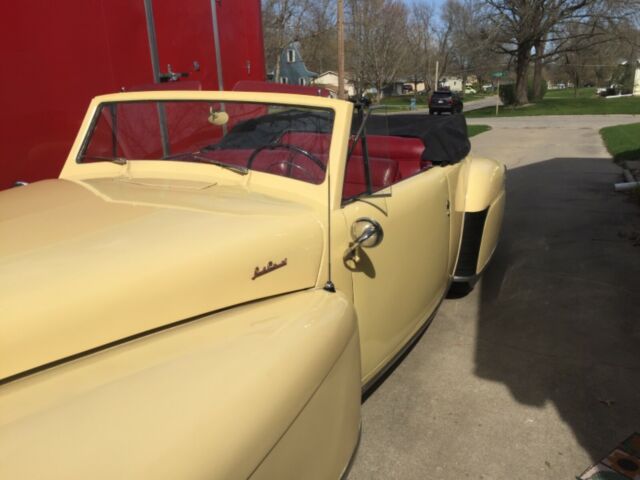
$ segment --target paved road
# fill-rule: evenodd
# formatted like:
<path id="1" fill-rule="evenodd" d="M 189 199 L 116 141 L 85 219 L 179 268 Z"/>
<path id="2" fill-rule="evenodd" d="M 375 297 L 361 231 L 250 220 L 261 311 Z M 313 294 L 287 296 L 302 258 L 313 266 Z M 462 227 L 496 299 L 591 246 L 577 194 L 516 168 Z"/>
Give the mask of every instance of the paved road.
<path id="1" fill-rule="evenodd" d="M 483 108 L 493 106 L 496 104 L 497 96 L 493 95 L 495 96 L 491 96 L 477 100 L 466 102 L 464 104 L 464 112 L 466 112 Z M 397 111 L 388 113 L 391 114 L 402 114 L 406 113 L 421 114 L 429 113 L 429 108 L 421 108 L 414 110 L 408 110 L 408 108 Z"/>
<path id="2" fill-rule="evenodd" d="M 466 298 L 445 300 L 430 329 L 406 358 L 363 405 L 363 436 L 349 479 L 485 479 L 508 480 L 573 479 L 633 431 L 640 431 L 640 296 L 638 290 L 640 275 L 640 249 L 630 237 L 640 230 L 640 208 L 623 195 L 614 193 L 611 185 L 622 177 L 610 160 L 596 132 L 601 126 L 640 121 L 640 117 L 620 116 L 576 117 L 564 116 L 469 121 L 493 125 L 493 130 L 473 138 L 473 152 L 502 160 L 509 167 L 507 208 L 501 244 L 483 279 Z"/>
<path id="3" fill-rule="evenodd" d="M 485 97 L 485 98 L 473 101 L 465 102 L 464 105 L 464 112 L 475 110 L 488 107 L 495 107 L 497 99 L 496 95 Z M 502 105 L 502 102 L 499 103 Z"/>

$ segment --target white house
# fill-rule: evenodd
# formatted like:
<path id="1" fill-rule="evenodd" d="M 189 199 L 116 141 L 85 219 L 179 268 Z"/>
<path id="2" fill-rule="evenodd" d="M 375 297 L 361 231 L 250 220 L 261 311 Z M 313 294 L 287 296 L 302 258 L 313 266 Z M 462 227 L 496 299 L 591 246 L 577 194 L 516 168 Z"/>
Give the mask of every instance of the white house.
<path id="1" fill-rule="evenodd" d="M 634 96 L 640 96 L 640 59 L 636 61 L 636 66 L 635 71 L 633 88 L 633 92 L 632 92 Z"/>
<path id="2" fill-rule="evenodd" d="M 444 87 L 448 89 L 453 92 L 461 92 L 463 89 L 463 82 L 461 78 L 457 77 L 441 77 L 439 83 L 439 87 Z"/>
<path id="3" fill-rule="evenodd" d="M 313 83 L 315 85 L 323 87 L 331 91 L 332 93 L 337 94 L 338 90 L 338 74 L 333 71 L 327 71 L 317 76 Z M 354 86 L 349 79 L 347 74 L 346 76 L 345 81 L 345 88 L 347 95 L 351 96 L 355 95 L 356 91 Z"/>

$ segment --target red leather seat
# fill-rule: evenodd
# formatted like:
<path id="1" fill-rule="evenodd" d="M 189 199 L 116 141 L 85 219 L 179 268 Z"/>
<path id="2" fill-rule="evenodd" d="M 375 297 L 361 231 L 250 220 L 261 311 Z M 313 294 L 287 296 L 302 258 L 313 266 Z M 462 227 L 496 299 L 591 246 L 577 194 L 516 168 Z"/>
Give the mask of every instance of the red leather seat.
<path id="1" fill-rule="evenodd" d="M 294 145 L 313 154 L 328 154 L 330 149 L 331 135 L 327 133 L 303 132 L 285 132 L 280 139 L 280 143 Z"/>
<path id="2" fill-rule="evenodd" d="M 266 149 L 260 152 L 255 158 L 251 167 L 253 170 L 265 172 L 288 177 L 316 184 L 322 183 L 325 177 L 325 171 L 316 163 L 302 154 L 286 148 L 277 148 L 272 150 Z M 316 153 L 313 155 L 325 166 L 328 159 L 328 155 Z"/>
<path id="3" fill-rule="evenodd" d="M 373 192 L 378 191 L 389 186 L 399 179 L 399 175 L 398 164 L 391 159 L 381 158 L 369 157 L 369 165 Z M 345 176 L 343 190 L 343 198 L 351 198 L 366 191 L 366 182 L 364 164 L 364 158 L 360 155 L 353 154 L 348 161 Z"/>
<path id="4" fill-rule="evenodd" d="M 377 135 L 367 135 L 367 149 L 370 157 L 374 157 L 391 159 L 397 162 L 400 176 L 400 179 L 406 178 L 419 172 L 426 167 L 430 166 L 430 162 L 426 164 L 421 158 L 425 148 L 424 143 L 419 138 Z M 362 146 L 360 141 L 353 152 L 362 155 Z"/>
<path id="5" fill-rule="evenodd" d="M 426 162 L 421 159 L 424 149 L 424 144 L 419 138 L 372 135 L 367 137 L 368 152 L 372 186 L 373 191 L 381 190 L 402 179 L 413 175 L 430 166 L 430 162 Z M 295 160 L 293 167 L 288 161 L 296 157 L 304 155 L 285 148 L 278 148 L 273 150 L 266 149 L 257 155 L 252 166 L 253 169 L 319 184 L 323 181 L 325 174 L 312 160 Z M 331 135 L 326 133 L 306 132 L 285 132 L 281 137 L 279 143 L 297 146 L 313 155 L 326 165 L 330 147 Z M 357 143 L 347 165 L 343 190 L 343 198 L 349 198 L 367 191 L 366 187 L 361 142 Z M 249 149 L 207 151 L 207 157 L 245 167 L 253 150 Z"/>

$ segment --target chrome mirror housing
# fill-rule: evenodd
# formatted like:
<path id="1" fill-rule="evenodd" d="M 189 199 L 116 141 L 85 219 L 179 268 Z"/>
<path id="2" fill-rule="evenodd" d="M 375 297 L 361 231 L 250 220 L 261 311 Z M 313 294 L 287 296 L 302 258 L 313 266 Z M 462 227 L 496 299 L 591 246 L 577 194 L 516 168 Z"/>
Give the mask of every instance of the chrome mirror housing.
<path id="1" fill-rule="evenodd" d="M 351 235 L 353 239 L 343 257 L 345 261 L 350 260 L 358 261 L 357 252 L 360 247 L 367 248 L 371 248 L 377 246 L 383 240 L 383 231 L 381 225 L 375 220 L 365 217 L 356 219 L 351 228 Z"/>

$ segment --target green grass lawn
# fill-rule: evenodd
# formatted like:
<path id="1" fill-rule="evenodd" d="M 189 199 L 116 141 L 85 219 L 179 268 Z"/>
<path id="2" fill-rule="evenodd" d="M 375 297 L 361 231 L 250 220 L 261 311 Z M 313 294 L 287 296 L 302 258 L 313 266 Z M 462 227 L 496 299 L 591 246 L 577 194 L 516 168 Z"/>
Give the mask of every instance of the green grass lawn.
<path id="1" fill-rule="evenodd" d="M 577 89 L 572 88 L 552 90 L 548 90 L 545 96 L 545 99 L 562 99 L 585 98 L 597 98 L 596 91 L 596 87 L 585 87 Z"/>
<path id="2" fill-rule="evenodd" d="M 636 160 L 640 159 L 640 122 L 634 124 L 622 125 L 604 128 L 599 130 L 608 151 L 613 156 L 614 160 L 618 162 L 626 160 Z"/>
<path id="3" fill-rule="evenodd" d="M 495 94 L 495 92 L 483 92 L 481 91 L 474 94 L 464 94 L 463 97 L 463 101 L 466 102 L 482 99 Z"/>
<path id="4" fill-rule="evenodd" d="M 568 89 L 549 91 L 541 102 L 521 107 L 500 107 L 499 116 L 509 117 L 516 116 L 555 115 L 609 114 L 640 114 L 640 97 L 626 97 L 607 99 L 595 95 L 595 88 L 577 89 L 577 97 L 574 89 Z M 481 117 L 495 117 L 495 106 L 469 112 L 465 114 L 468 118 Z"/>
<path id="5" fill-rule="evenodd" d="M 467 128 L 468 136 L 471 137 L 478 135 L 487 131 L 491 130 L 491 127 L 487 125 L 467 125 Z"/>

